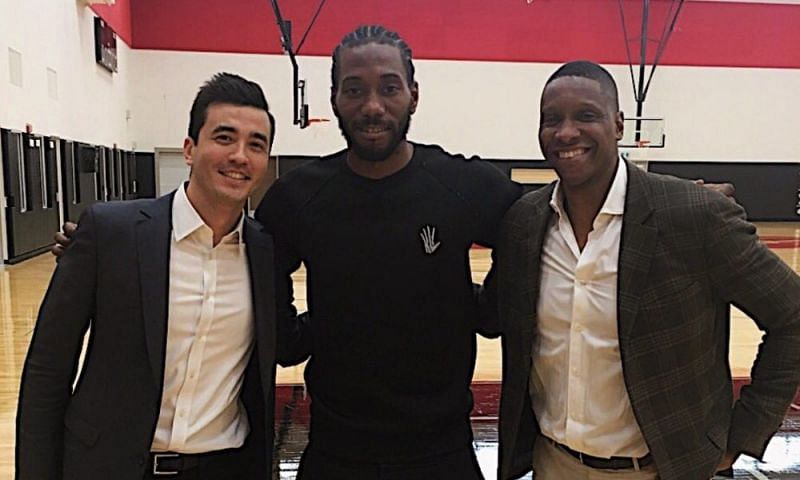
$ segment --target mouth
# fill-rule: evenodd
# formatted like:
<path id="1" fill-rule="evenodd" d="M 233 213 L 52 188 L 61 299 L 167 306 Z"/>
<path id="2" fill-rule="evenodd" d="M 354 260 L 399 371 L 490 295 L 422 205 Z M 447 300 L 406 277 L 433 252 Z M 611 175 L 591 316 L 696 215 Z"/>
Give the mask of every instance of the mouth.
<path id="1" fill-rule="evenodd" d="M 218 172 L 223 176 L 230 179 L 237 181 L 246 181 L 250 180 L 250 176 L 238 171 L 222 170 Z"/>
<path id="2" fill-rule="evenodd" d="M 365 126 L 361 126 L 356 129 L 360 135 L 368 139 L 377 139 L 389 133 L 391 129 L 388 125 L 366 125 Z"/>
<path id="3" fill-rule="evenodd" d="M 587 153 L 590 150 L 587 148 L 582 147 L 578 148 L 574 148 L 566 150 L 562 150 L 555 152 L 558 159 L 571 159 Z"/>

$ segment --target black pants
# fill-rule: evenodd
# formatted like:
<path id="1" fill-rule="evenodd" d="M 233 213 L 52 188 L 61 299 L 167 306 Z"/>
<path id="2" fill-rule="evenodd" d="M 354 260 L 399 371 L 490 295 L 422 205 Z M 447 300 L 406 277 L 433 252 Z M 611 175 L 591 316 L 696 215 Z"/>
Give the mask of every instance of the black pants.
<path id="1" fill-rule="evenodd" d="M 363 462 L 355 462 L 331 456 L 325 453 L 320 452 L 310 444 L 306 449 L 301 460 L 298 472 L 297 480 L 478 480 L 484 480 L 477 461 L 474 451 L 471 447 L 419 461 L 410 463 L 396 464 L 387 464 Z"/>

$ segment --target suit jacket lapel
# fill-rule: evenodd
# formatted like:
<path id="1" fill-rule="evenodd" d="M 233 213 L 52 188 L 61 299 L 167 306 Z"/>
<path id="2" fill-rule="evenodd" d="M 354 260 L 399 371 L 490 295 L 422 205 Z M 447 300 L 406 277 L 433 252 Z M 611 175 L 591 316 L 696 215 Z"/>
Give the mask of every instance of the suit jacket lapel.
<path id="1" fill-rule="evenodd" d="M 146 342 L 156 389 L 161 389 L 163 384 L 164 362 L 168 311 L 169 282 L 170 240 L 173 195 L 166 195 L 142 208 L 136 230 L 136 245 L 138 258 L 140 287 Z"/>
<path id="2" fill-rule="evenodd" d="M 628 172 L 628 183 L 623 220 L 618 269 L 618 333 L 620 342 L 629 340 L 639 306 L 639 297 L 643 288 L 646 284 L 651 262 L 657 239 L 657 230 L 655 226 L 648 225 L 647 221 L 653 210 L 649 197 L 645 173 L 626 161 Z"/>
<path id="3" fill-rule="evenodd" d="M 553 211 L 549 204 L 555 184 L 542 188 L 541 195 L 536 202 L 527 220 L 525 235 L 527 240 L 524 255 L 525 268 L 523 272 L 526 282 L 521 284 L 527 285 L 527 293 L 530 300 L 529 308 L 531 314 L 529 318 L 536 319 L 538 299 L 540 294 L 541 272 L 541 257 L 544 241 L 546 237 L 549 225 L 553 215 Z M 534 327 L 533 321 L 529 323 Z"/>
<path id="4" fill-rule="evenodd" d="M 256 348 L 262 380 L 262 388 L 267 392 L 271 387 L 271 382 L 266 380 L 271 379 L 275 356 L 276 326 L 275 313 L 276 309 L 272 242 L 262 226 L 250 218 L 246 218 L 244 232 L 251 286 L 255 330 Z"/>

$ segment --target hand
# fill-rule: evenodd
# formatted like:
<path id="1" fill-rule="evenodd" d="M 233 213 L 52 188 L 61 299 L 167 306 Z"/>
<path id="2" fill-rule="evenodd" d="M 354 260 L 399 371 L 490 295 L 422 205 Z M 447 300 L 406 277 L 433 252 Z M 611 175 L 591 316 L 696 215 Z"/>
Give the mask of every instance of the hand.
<path id="1" fill-rule="evenodd" d="M 717 472 L 729 469 L 735 462 L 738 455 L 731 452 L 726 452 L 720 461 L 718 465 L 716 470 Z"/>
<path id="2" fill-rule="evenodd" d="M 71 242 L 71 238 L 77 228 L 77 224 L 67 221 L 62 227 L 63 232 L 57 232 L 53 237 L 56 243 L 51 248 L 51 253 L 59 259 L 65 252 Z"/>
<path id="3" fill-rule="evenodd" d="M 735 200 L 734 196 L 735 194 L 735 187 L 730 183 L 708 183 L 707 185 L 703 179 L 698 179 L 694 180 L 695 184 L 703 186 L 709 189 L 720 193 L 733 200 Z"/>

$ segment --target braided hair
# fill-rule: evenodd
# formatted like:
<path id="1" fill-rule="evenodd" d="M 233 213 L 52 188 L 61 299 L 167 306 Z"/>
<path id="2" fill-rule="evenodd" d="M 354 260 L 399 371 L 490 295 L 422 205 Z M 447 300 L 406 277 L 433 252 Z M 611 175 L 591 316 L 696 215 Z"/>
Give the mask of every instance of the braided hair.
<path id="1" fill-rule="evenodd" d="M 356 47 L 373 43 L 393 46 L 399 50 L 404 64 L 407 76 L 407 82 L 410 87 L 414 82 L 414 77 L 415 69 L 412 60 L 412 52 L 409 46 L 397 33 L 386 28 L 380 25 L 361 25 L 351 32 L 344 36 L 340 43 L 333 51 L 332 58 L 331 80 L 333 89 L 337 89 L 338 65 L 338 59 L 343 49 Z"/>

